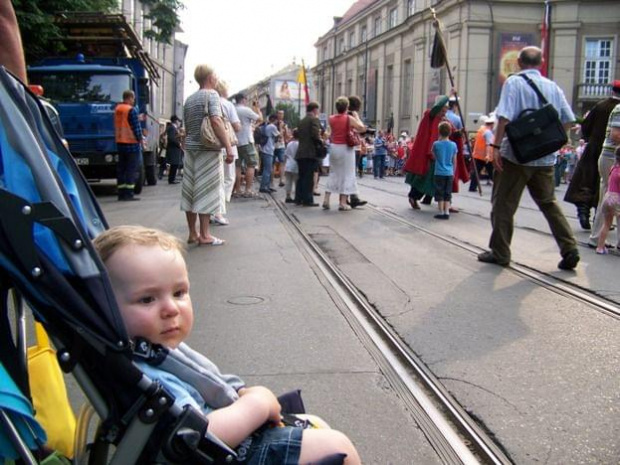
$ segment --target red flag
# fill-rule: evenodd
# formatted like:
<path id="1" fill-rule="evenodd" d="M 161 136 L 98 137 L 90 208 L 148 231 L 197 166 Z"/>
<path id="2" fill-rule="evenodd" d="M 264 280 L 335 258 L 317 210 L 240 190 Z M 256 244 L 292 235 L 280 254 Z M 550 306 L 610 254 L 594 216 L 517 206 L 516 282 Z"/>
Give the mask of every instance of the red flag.
<path id="1" fill-rule="evenodd" d="M 545 1 L 544 15 L 541 30 L 541 45 L 542 55 L 543 61 L 541 69 L 541 74 L 546 77 L 548 76 L 549 64 L 549 53 L 550 47 L 549 38 L 550 40 L 549 34 L 551 10 L 551 6 L 548 1 Z"/>

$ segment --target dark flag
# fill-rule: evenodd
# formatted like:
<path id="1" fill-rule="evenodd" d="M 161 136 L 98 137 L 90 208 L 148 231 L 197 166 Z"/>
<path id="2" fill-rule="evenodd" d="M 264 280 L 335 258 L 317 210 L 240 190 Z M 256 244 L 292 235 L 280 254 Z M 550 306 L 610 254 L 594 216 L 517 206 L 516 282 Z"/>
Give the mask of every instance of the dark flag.
<path id="1" fill-rule="evenodd" d="M 430 66 L 433 68 L 441 68 L 445 66 L 447 62 L 447 55 L 445 46 L 438 22 L 434 25 L 436 29 L 431 53 L 430 62 Z"/>
<path id="2" fill-rule="evenodd" d="M 274 111 L 274 110 L 270 96 L 270 94 L 267 94 L 267 100 L 265 112 L 267 117 L 273 113 Z"/>

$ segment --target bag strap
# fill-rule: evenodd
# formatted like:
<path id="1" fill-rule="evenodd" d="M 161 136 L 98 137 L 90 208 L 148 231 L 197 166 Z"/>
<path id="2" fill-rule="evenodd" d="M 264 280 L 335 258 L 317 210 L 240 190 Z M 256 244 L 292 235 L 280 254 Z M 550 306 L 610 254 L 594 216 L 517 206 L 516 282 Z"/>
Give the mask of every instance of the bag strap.
<path id="1" fill-rule="evenodd" d="M 530 78 L 525 74 L 519 74 L 519 76 L 526 80 L 530 87 L 534 90 L 543 106 L 547 104 L 548 104 L 548 102 L 544 96 L 535 84 L 531 78 Z"/>

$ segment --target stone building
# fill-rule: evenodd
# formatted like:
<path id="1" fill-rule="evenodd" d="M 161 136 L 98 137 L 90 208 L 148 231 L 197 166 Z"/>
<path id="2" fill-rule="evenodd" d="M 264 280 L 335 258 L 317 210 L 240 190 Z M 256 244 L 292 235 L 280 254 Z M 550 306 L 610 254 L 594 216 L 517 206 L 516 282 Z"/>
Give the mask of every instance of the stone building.
<path id="1" fill-rule="evenodd" d="M 145 36 L 145 32 L 151 28 L 151 20 L 147 18 L 149 7 L 138 0 L 119 0 L 119 9 L 134 30 L 142 43 L 143 47 L 156 67 L 159 75 L 158 82 L 150 87 L 151 92 L 149 114 L 160 122 L 167 121 L 172 114 L 182 115 L 184 90 L 184 63 L 187 50 L 187 45 L 176 39 L 172 39 L 172 44 L 162 43 Z M 175 32 L 183 32 L 179 30 Z"/>
<path id="2" fill-rule="evenodd" d="M 357 0 L 341 18 L 334 18 L 334 26 L 316 42 L 317 64 L 314 70 L 314 92 L 324 112 L 332 112 L 334 99 L 341 95 L 356 94 L 363 97 L 365 117 L 370 124 L 385 128 L 392 116 L 395 130 L 415 130 L 424 110 L 433 102 L 436 95 L 450 92 L 451 84 L 445 69 L 431 69 L 429 60 L 434 34 L 431 7 L 435 9 L 442 26 L 450 65 L 468 130 L 475 130 L 477 117 L 496 108 L 503 80 L 516 69 L 516 51 L 526 45 L 540 45 L 545 3 L 540 0 Z M 620 30 L 620 9 L 617 0 L 550 0 L 548 76 L 561 86 L 577 115 L 582 115 L 597 101 L 609 95 L 611 80 L 620 77 L 618 34 Z"/>
<path id="3" fill-rule="evenodd" d="M 305 92 L 302 85 L 297 82 L 298 74 L 302 66 L 294 62 L 289 65 L 260 81 L 240 91 L 247 96 L 249 100 L 258 100 L 264 115 L 268 107 L 267 96 L 269 96 L 273 110 L 280 103 L 292 105 L 298 114 L 302 117 L 305 115 Z M 312 75 L 308 70 L 307 75 L 311 100 L 314 95 L 311 89 Z"/>

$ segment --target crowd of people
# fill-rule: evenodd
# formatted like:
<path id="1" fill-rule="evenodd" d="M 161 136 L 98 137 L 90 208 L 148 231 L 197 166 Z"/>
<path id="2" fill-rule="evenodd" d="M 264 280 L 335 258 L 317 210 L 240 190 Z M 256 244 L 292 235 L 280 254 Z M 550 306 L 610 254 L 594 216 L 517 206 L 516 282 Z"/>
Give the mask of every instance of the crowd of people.
<path id="1" fill-rule="evenodd" d="M 227 86 L 206 66 L 196 70 L 196 80 L 202 87 L 186 101 L 184 114 L 187 130 L 182 129 L 180 120 L 174 115 L 166 132 L 168 141 L 166 161 L 169 183 L 176 183 L 176 172 L 181 167 L 176 147 L 184 154 L 183 198 L 182 209 L 187 213 L 188 243 L 223 245 L 225 241 L 212 235 L 208 224 L 227 225 L 226 203 L 238 198 L 257 198 L 284 188 L 286 203 L 331 210 L 332 195 L 337 196 L 338 211 L 348 211 L 367 203 L 359 198 L 357 180 L 370 173 L 377 181 L 389 176 L 403 176 L 410 187 L 408 198 L 411 208 L 418 210 L 436 200 L 438 211 L 434 218 L 444 221 L 459 210 L 453 203 L 453 194 L 458 192 L 460 183 L 469 183 L 469 192 L 479 191 L 482 179 L 493 188 L 491 251 L 480 255 L 481 261 L 505 265 L 509 263 L 513 218 L 522 191 L 526 186 L 548 221 L 560 248 L 562 269 L 573 269 L 579 260 L 575 238 L 557 204 L 553 190 L 563 183 L 568 185 L 565 200 L 576 204 L 581 226 L 590 230 L 590 208 L 597 208 L 589 243 L 600 254 L 608 249 L 599 245 L 608 217 L 603 209 L 608 188 L 615 189 L 608 181 L 617 142 L 614 138 L 620 111 L 620 80 L 613 83 L 613 96 L 593 108 L 581 125 L 582 137 L 575 146 L 570 142 L 557 152 L 525 165 L 517 162 L 504 135 L 505 124 L 517 117 L 516 109 L 526 100 L 535 98 L 535 94 L 521 84 L 520 74 L 527 74 L 552 97 L 566 127 L 572 127 L 576 119 L 558 86 L 540 75 L 538 69 L 542 59 L 536 47 L 527 47 L 520 52 L 521 73 L 512 76 L 504 86 L 500 103 L 494 112 L 479 118 L 480 125 L 468 144 L 463 122 L 459 115 L 456 92 L 438 96 L 432 106 L 425 111 L 414 137 L 404 130 L 397 136 L 392 130 L 372 129 L 363 122 L 359 114 L 362 103 L 358 96 L 336 98 L 334 111 L 326 123 L 319 120 L 320 108 L 315 101 L 307 105 L 305 116 L 296 128 L 288 127 L 283 109 L 264 117 L 256 100 L 249 106 L 246 95 L 236 94 L 229 101 Z M 227 157 L 210 155 L 209 163 L 196 167 L 194 150 L 199 150 L 199 132 L 205 105 L 215 120 L 222 116 L 232 125 L 237 136 L 225 149 Z M 327 175 L 322 202 L 317 200 L 319 175 Z M 256 173 L 261 186 L 254 191 Z"/>

